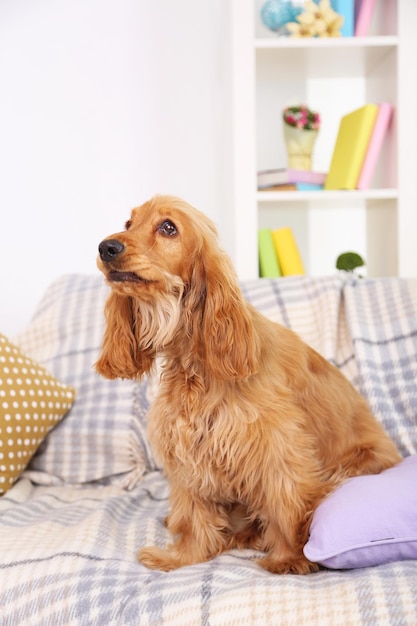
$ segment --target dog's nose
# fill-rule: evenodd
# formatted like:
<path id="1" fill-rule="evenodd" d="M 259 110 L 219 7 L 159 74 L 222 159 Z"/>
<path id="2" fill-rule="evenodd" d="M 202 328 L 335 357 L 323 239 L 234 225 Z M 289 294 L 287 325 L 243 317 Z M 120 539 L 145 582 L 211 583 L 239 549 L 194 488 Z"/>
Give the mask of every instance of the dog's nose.
<path id="1" fill-rule="evenodd" d="M 124 244 L 117 240 L 113 239 L 108 239 L 110 240 L 105 240 L 100 243 L 98 248 L 100 257 L 103 262 L 107 262 L 111 261 L 121 253 L 122 253 L 125 248 Z"/>

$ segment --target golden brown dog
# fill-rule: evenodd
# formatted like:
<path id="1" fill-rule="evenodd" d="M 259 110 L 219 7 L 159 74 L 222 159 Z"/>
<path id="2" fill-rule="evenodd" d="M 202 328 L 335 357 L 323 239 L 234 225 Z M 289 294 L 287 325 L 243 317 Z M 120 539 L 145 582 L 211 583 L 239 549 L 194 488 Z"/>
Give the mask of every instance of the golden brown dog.
<path id="1" fill-rule="evenodd" d="M 169 570 L 207 560 L 233 547 L 252 547 L 267 553 L 259 562 L 268 571 L 280 573 L 306 573 L 318 569 L 302 555 L 314 509 L 346 477 L 379 472 L 401 460 L 394 445 L 377 422 L 365 402 L 341 373 L 288 329 L 265 318 L 243 299 L 229 257 L 219 248 L 215 228 L 207 217 L 178 198 L 159 196 L 133 210 L 125 231 L 108 237 L 100 245 L 98 263 L 112 289 L 106 305 L 107 326 L 96 370 L 105 377 L 138 378 L 150 371 L 157 355 L 164 361 L 159 394 L 149 413 L 149 436 L 170 483 L 170 512 L 167 523 L 175 541 L 165 549 L 151 547 L 140 550 L 139 561 L 151 568 Z"/>

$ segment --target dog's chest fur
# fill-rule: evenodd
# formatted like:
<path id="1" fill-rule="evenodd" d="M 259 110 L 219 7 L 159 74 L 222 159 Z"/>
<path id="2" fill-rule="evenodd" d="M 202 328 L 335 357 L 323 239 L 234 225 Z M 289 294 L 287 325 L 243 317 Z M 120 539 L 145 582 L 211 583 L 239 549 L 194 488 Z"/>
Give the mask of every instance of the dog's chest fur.
<path id="1" fill-rule="evenodd" d="M 248 426 L 242 416 L 236 414 L 241 410 L 235 406 L 229 406 L 227 400 L 223 399 L 211 408 L 197 402 L 195 398 L 192 407 L 177 401 L 167 402 L 167 398 L 177 394 L 178 390 L 171 392 L 163 390 L 151 409 L 149 417 L 149 434 L 155 451 L 163 466 L 168 477 L 180 480 L 184 487 L 207 496 L 232 500 L 239 498 L 243 487 L 241 483 L 243 472 L 236 473 L 245 461 L 245 453 L 249 453 L 245 432 Z M 182 406 L 180 414 L 174 407 Z"/>

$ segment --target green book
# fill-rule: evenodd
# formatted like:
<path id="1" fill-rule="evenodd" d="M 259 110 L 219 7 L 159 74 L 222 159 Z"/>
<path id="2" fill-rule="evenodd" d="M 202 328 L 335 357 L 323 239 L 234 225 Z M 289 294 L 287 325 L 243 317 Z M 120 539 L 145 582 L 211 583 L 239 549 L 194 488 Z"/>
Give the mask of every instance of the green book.
<path id="1" fill-rule="evenodd" d="M 271 229 L 267 228 L 263 228 L 258 231 L 259 271 L 260 277 L 270 278 L 279 277 L 281 276 L 280 268 L 276 254 Z"/>

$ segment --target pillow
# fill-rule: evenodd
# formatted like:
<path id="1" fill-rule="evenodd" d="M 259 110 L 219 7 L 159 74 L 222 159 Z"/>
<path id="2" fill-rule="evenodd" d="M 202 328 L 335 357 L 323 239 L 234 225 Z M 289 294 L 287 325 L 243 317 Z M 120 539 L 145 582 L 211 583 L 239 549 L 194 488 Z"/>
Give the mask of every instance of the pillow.
<path id="1" fill-rule="evenodd" d="M 310 537 L 304 548 L 304 554 L 309 560 L 334 569 L 346 569 L 372 566 L 400 560 L 417 559 L 417 455 L 407 457 L 397 465 L 377 475 L 370 475 L 355 477 L 348 480 L 319 505 L 314 514 L 310 530 Z"/>
<path id="2" fill-rule="evenodd" d="M 104 332 L 104 307 L 109 291 L 101 274 L 96 275 L 70 274 L 59 277 L 49 287 L 38 305 L 28 326 L 17 338 L 18 345 L 50 371 L 60 380 L 77 390 L 77 400 L 71 410 L 71 414 L 55 428 L 41 446 L 25 472 L 25 477 L 38 484 L 51 485 L 66 483 L 75 485 L 96 483 L 105 484 L 116 484 L 122 487 L 133 488 L 142 478 L 146 471 L 156 468 L 147 439 L 146 414 L 155 389 L 148 377 L 141 381 L 125 380 L 107 380 L 94 371 L 94 364 L 98 359 Z"/>
<path id="3" fill-rule="evenodd" d="M 25 355 L 3 335 L 0 333 L 0 495 L 4 494 L 16 481 L 50 430 L 60 421 L 70 408 L 75 398 L 75 390 L 63 384 L 37 363 Z"/>

